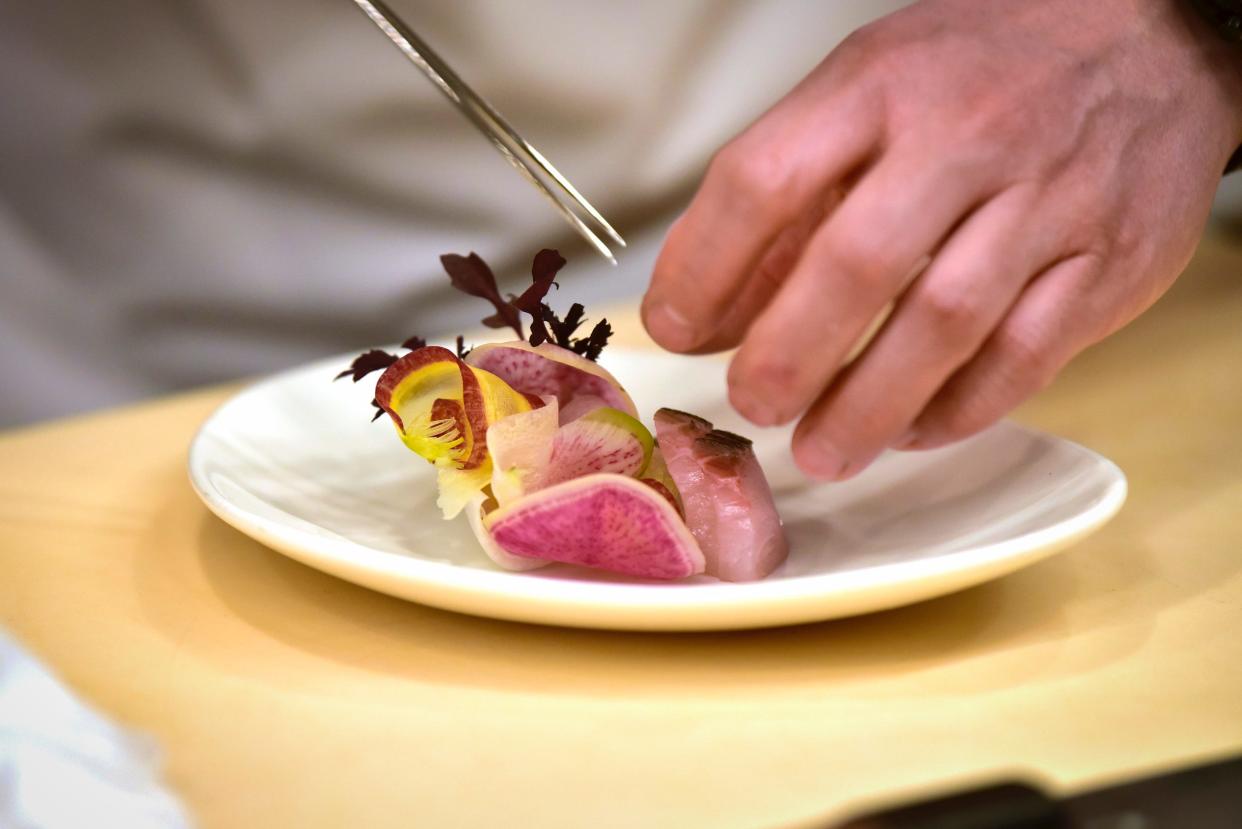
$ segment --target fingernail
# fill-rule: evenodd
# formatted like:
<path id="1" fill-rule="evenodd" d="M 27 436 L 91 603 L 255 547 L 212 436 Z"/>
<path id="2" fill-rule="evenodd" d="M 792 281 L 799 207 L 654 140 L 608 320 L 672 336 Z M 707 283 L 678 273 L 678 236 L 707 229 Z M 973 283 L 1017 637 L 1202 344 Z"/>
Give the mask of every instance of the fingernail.
<path id="1" fill-rule="evenodd" d="M 891 443 L 891 448 L 898 450 L 903 450 L 912 448 L 918 443 L 919 437 L 918 433 L 914 429 L 910 429 Z"/>
<path id="2" fill-rule="evenodd" d="M 735 409 L 748 420 L 758 426 L 764 427 L 776 425 L 779 421 L 778 411 L 767 403 L 757 398 L 747 391 L 731 391 L 730 398 Z"/>
<path id="3" fill-rule="evenodd" d="M 849 471 L 849 463 L 829 441 L 819 438 L 808 441 L 801 454 L 801 465 L 806 472 L 814 477 L 826 480 L 839 480 Z"/>
<path id="4" fill-rule="evenodd" d="M 644 315 L 644 321 L 649 333 L 663 346 L 674 351 L 684 351 L 692 348 L 699 343 L 696 334 L 688 318 L 667 302 L 657 300 L 649 304 Z"/>
<path id="5" fill-rule="evenodd" d="M 842 467 L 837 474 L 835 480 L 839 482 L 845 481 L 854 477 L 866 469 L 868 464 L 847 461 Z"/>

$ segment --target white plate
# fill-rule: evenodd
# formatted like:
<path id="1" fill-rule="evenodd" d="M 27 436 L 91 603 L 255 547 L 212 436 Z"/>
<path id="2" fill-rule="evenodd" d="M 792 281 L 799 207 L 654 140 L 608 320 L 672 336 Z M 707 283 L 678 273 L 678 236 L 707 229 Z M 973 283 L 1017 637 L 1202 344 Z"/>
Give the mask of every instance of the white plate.
<path id="1" fill-rule="evenodd" d="M 793 544 L 789 560 L 762 583 L 730 584 L 703 577 L 672 583 L 646 582 L 560 565 L 521 574 L 495 568 L 481 551 L 463 518 L 447 523 L 439 517 L 432 469 L 398 441 L 387 419 L 369 424 L 373 376 L 356 385 L 330 380 L 349 358 L 336 358 L 274 376 L 236 395 L 211 416 L 192 443 L 189 465 L 192 483 L 209 508 L 228 523 L 282 553 L 328 573 L 395 596 L 464 613 L 545 624 L 636 630 L 699 630 L 749 628 L 815 621 L 885 609 L 949 593 L 1001 576 L 1040 560 L 1091 533 L 1115 514 L 1125 499 L 1126 478 L 1113 462 L 1063 439 L 1003 423 L 964 443 L 932 452 L 887 454 L 861 476 L 841 484 L 815 484 L 802 478 L 787 455 L 788 430 L 755 431 L 733 416 L 724 399 L 724 362 L 614 349 L 605 355 L 604 364 L 627 385 L 647 423 L 660 404 L 691 411 L 753 438 Z"/>

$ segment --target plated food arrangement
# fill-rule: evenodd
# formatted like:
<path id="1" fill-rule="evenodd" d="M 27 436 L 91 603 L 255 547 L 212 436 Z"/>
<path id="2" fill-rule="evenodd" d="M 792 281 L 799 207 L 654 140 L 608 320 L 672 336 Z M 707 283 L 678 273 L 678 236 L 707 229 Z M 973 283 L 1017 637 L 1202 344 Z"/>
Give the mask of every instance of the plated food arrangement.
<path id="1" fill-rule="evenodd" d="M 459 336 L 454 350 L 413 337 L 403 343 L 404 355 L 371 349 L 337 376 L 358 381 L 378 371 L 373 402 L 376 417 L 388 416 L 405 446 L 435 467 L 439 508 L 445 520 L 464 515 L 491 561 L 508 570 L 529 570 L 555 561 L 650 579 L 669 580 L 704 574 L 732 582 L 761 580 L 784 561 L 790 548 L 767 482 L 749 440 L 689 413 L 663 408 L 654 413 L 654 434 L 643 422 L 620 381 L 596 363 L 612 332 L 606 320 L 599 320 L 586 336 L 577 336 L 585 321 L 583 305 L 575 303 L 562 318 L 545 302 L 565 261 L 556 251 L 543 249 L 533 258 L 531 286 L 519 296 L 502 296 L 493 273 L 478 255 L 440 257 L 454 287 L 489 301 L 495 312 L 482 321 L 490 328 L 512 328 L 517 338 L 467 348 Z"/>
<path id="2" fill-rule="evenodd" d="M 349 372 L 367 379 L 347 388 L 326 382 L 352 358 L 337 356 L 266 377 L 230 396 L 203 422 L 189 448 L 188 471 L 194 490 L 222 521 L 275 551 L 345 581 L 424 605 L 498 619 L 578 627 L 651 631 L 734 630 L 819 621 L 896 607 L 986 582 L 1046 558 L 1103 526 L 1125 500 L 1126 478 L 1112 461 L 1069 441 L 1005 421 L 961 443 L 925 452 L 888 452 L 864 473 L 845 482 L 820 483 L 801 476 L 789 453 L 787 429 L 757 432 L 754 445 L 721 429 L 745 429 L 727 405 L 725 362 L 608 345 L 604 358 L 609 374 L 584 353 L 608 341 L 602 321 L 578 339 L 564 322 L 582 314 L 573 310 L 538 345 L 525 338 L 428 352 L 396 365 L 427 345 L 418 340 L 356 362 Z M 206 524 L 203 553 L 236 562 L 220 550 L 253 553 L 239 538 Z M 389 408 L 376 409 L 385 422 L 367 423 L 368 400 Z M 646 425 L 636 429 L 627 398 L 632 398 Z M 761 579 L 740 582 L 768 570 L 790 548 L 787 559 Z M 765 506 L 769 485 L 777 510 Z"/>

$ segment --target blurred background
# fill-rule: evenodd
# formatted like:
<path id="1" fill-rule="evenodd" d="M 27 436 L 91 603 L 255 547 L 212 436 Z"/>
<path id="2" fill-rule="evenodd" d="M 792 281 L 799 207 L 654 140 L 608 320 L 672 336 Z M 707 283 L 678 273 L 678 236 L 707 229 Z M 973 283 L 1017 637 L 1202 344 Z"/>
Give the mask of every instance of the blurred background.
<path id="1" fill-rule="evenodd" d="M 390 45 L 349 0 L 273 0 L 257 5 L 218 0 L 118 0 L 104 4 L 48 0 L 0 5 L 0 340 L 0 426 L 10 426 L 291 366 L 318 357 L 421 335 L 432 339 L 476 326 L 483 309 L 447 288 L 439 253 L 478 251 L 510 288 L 521 285 L 536 249 L 556 246 L 569 258 L 560 305 L 579 299 L 591 305 L 641 294 L 664 232 L 688 199 L 711 153 L 791 87 L 850 31 L 904 3 L 863 0 L 637 0 L 615 3 L 390 0 L 393 7 L 589 197 L 632 243 L 615 270 L 587 250 L 546 204 Z M 1230 180 L 1222 190 L 1218 222 L 1242 227 L 1242 183 Z"/>

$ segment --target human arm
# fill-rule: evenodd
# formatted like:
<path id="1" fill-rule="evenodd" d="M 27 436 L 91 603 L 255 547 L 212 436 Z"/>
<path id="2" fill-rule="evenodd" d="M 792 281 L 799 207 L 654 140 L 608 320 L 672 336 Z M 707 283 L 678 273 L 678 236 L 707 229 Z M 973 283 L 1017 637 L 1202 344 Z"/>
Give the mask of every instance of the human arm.
<path id="1" fill-rule="evenodd" d="M 644 305 L 644 319 L 657 342 L 678 352 L 719 350 L 741 344 L 729 372 L 730 398 L 741 413 L 760 426 L 799 420 L 792 447 L 800 467 L 817 477 L 842 478 L 861 470 L 886 447 L 933 447 L 976 433 L 1047 384 L 1076 353 L 1121 327 L 1155 302 L 1183 270 L 1203 229 L 1220 173 L 1242 140 L 1242 58 L 1179 0 L 1047 0 L 924 0 L 855 33 L 782 100 L 716 155 L 695 198 L 665 242 Z M 845 366 L 852 347 L 890 301 L 894 311 L 860 356 Z M 932 261 L 911 283 L 907 278 L 927 255 Z M 845 201 L 829 210 L 840 190 Z"/>

